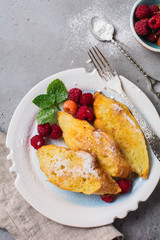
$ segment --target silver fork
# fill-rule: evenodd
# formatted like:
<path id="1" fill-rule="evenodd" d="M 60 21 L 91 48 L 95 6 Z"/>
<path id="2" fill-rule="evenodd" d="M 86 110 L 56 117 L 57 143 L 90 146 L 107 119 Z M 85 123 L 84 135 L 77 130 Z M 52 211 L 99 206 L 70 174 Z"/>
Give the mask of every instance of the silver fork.
<path id="1" fill-rule="evenodd" d="M 130 110 L 134 116 L 142 130 L 146 139 L 150 145 L 155 155 L 160 162 L 160 139 L 152 130 L 145 121 L 140 114 L 135 108 L 125 93 L 122 88 L 121 81 L 118 75 L 114 69 L 98 48 L 96 46 L 94 47 L 88 51 L 88 54 L 90 58 L 98 72 L 101 78 L 102 78 L 106 85 L 108 89 L 117 93 L 124 99 L 126 105 Z"/>

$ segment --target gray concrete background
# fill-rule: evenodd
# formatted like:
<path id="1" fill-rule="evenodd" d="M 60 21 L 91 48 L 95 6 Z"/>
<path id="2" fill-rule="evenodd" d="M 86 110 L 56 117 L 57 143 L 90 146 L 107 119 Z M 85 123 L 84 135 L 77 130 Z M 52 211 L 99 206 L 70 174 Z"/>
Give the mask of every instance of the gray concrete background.
<path id="1" fill-rule="evenodd" d="M 1 53 L 0 64 L 0 129 L 6 133 L 12 115 L 16 107 L 27 92 L 37 83 L 47 77 L 57 72 L 68 69 L 78 67 L 85 67 L 91 71 L 92 67 L 86 64 L 88 57 L 86 52 L 88 48 L 95 44 L 99 45 L 119 74 L 121 74 L 127 77 L 146 93 L 160 114 L 160 103 L 150 91 L 146 78 L 117 50 L 113 44 L 109 43 L 99 44 L 97 40 L 94 40 L 89 31 L 88 21 L 92 16 L 97 15 L 104 17 L 112 22 L 116 28 L 116 38 L 120 41 L 122 45 L 141 66 L 152 76 L 160 79 L 160 54 L 153 53 L 145 49 L 136 42 L 132 35 L 129 24 L 129 18 L 130 12 L 135 0 L 42 0 L 0 0 L 0 51 Z M 114 226 L 125 235 L 126 240 L 160 240 L 160 189 L 159 191 L 160 183 L 156 189 L 148 200 L 144 203 L 140 203 L 138 210 L 130 213 L 124 220 L 115 220 Z M 0 229 L 0 240 L 5 239 L 9 240 L 14 239 L 5 231 Z"/>

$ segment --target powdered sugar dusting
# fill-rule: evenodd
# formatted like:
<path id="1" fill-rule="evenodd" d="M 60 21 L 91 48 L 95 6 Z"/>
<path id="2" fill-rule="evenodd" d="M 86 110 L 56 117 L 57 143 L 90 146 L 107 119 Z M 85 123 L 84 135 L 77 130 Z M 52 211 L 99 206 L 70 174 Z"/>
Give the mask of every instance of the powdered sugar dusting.
<path id="1" fill-rule="evenodd" d="M 113 37 L 114 29 L 112 25 L 113 24 L 111 24 L 103 19 L 102 19 L 98 17 L 93 17 L 91 21 L 92 29 L 93 32 L 95 36 L 102 40 L 102 41 L 106 40 L 107 41 L 111 41 Z"/>
<path id="2" fill-rule="evenodd" d="M 69 158 L 63 157 L 63 158 L 59 156 L 60 157 L 55 156 L 54 158 L 53 156 L 53 163 L 51 158 L 52 165 L 51 163 L 51 168 L 56 174 L 60 176 L 64 174 L 64 169 L 68 171 L 69 165 L 70 165 L 69 162 Z M 50 172 L 50 170 L 48 167 L 49 171 L 47 172 Z M 49 164 L 50 166 L 50 163 Z"/>
<path id="3" fill-rule="evenodd" d="M 98 173 L 95 169 L 94 164 L 95 160 L 93 156 L 90 154 L 86 152 L 82 151 L 78 151 L 77 154 L 77 155 L 81 157 L 85 160 L 83 164 L 83 167 L 82 172 L 85 172 L 85 177 L 86 175 L 88 176 L 90 174 L 94 175 L 98 177 Z"/>
<path id="4" fill-rule="evenodd" d="M 124 112 L 123 111 L 123 116 L 129 121 L 131 125 L 135 130 L 137 132 L 141 133 L 141 132 L 136 126 L 135 122 Z M 123 110 L 123 108 L 119 105 L 114 103 L 114 105 L 113 103 L 111 107 L 117 112 L 119 112 Z"/>
<path id="5" fill-rule="evenodd" d="M 114 154 L 114 157 L 117 153 L 117 148 L 115 142 L 106 134 L 108 133 L 105 133 L 98 129 L 98 130 L 93 132 L 93 134 L 96 140 L 98 140 L 99 147 L 101 148 L 101 147 L 106 150 L 106 155 L 110 156 L 111 158 Z M 105 146 L 103 143 L 101 139 L 102 137 L 107 140 Z"/>
<path id="6" fill-rule="evenodd" d="M 117 112 L 119 112 L 124 109 L 119 105 L 117 104 L 112 104 L 112 106 L 111 107 Z"/>
<path id="7" fill-rule="evenodd" d="M 109 145 L 106 145 L 105 148 L 108 152 L 111 152 L 114 156 L 117 155 L 117 148 L 114 142 L 112 141 L 113 142 Z M 109 156 L 109 153 L 108 154 Z M 110 156 L 111 156 L 111 155 L 110 154 Z"/>
<path id="8" fill-rule="evenodd" d="M 51 158 L 51 164 L 49 161 L 48 165 L 49 164 L 48 168 L 49 170 L 48 174 L 50 172 L 50 168 L 59 176 L 61 176 L 65 174 L 65 172 L 73 175 L 74 177 L 79 176 L 84 177 L 82 178 L 87 178 L 91 175 L 98 177 L 98 172 L 95 168 L 94 164 L 95 160 L 93 156 L 90 154 L 86 152 L 82 151 L 77 151 L 79 152 L 76 152 L 77 157 L 83 158 L 82 159 L 82 164 L 81 166 L 73 165 L 72 167 L 71 162 L 71 160 L 67 157 L 60 157 L 54 156 L 52 160 Z"/>
<path id="9" fill-rule="evenodd" d="M 101 136 L 100 133 L 98 132 L 100 131 L 94 131 L 93 134 L 94 136 L 99 138 L 100 140 Z"/>
<path id="10" fill-rule="evenodd" d="M 142 133 L 141 132 L 136 126 L 135 122 L 125 113 L 123 113 L 124 117 L 130 122 L 131 126 L 133 126 L 136 132 Z"/>

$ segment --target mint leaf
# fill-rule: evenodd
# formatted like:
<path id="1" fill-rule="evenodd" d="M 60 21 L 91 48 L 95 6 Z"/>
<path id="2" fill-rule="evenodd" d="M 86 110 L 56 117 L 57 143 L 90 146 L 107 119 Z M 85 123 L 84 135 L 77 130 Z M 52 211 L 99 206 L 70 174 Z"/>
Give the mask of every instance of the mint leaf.
<path id="1" fill-rule="evenodd" d="M 56 103 L 59 103 L 65 100 L 68 96 L 68 94 L 66 90 L 65 86 L 62 81 L 58 80 L 60 79 L 55 79 L 57 80 L 52 81 L 49 85 L 47 89 L 47 94 L 50 95 L 54 94 L 55 95 L 55 99 Z"/>
<path id="2" fill-rule="evenodd" d="M 45 108 L 50 107 L 53 103 L 54 105 L 55 99 L 55 95 L 50 95 L 42 94 L 40 95 L 39 95 L 35 98 L 34 99 L 32 102 L 40 108 Z"/>
<path id="3" fill-rule="evenodd" d="M 55 107 L 55 111 L 51 120 L 50 119 L 50 123 L 51 125 L 55 123 L 58 124 L 58 112 L 59 112 L 58 108 Z"/>
<path id="4" fill-rule="evenodd" d="M 43 124 L 49 122 L 51 122 L 53 118 L 55 113 L 57 112 L 57 108 L 53 107 L 55 108 L 49 108 L 43 109 L 39 112 L 37 116 L 37 120 L 38 124 Z"/>
<path id="5" fill-rule="evenodd" d="M 47 95 L 50 99 L 53 105 L 55 102 L 55 95 L 53 94 L 51 95 Z"/>

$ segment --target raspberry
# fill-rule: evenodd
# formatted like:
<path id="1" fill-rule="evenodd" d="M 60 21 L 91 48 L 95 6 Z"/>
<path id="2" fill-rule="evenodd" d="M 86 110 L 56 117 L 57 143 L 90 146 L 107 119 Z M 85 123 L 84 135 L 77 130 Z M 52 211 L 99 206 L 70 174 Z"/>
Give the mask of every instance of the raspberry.
<path id="1" fill-rule="evenodd" d="M 155 15 L 151 18 L 150 19 L 148 22 L 149 27 L 153 29 L 157 29 L 160 28 L 160 15 Z"/>
<path id="2" fill-rule="evenodd" d="M 38 125 L 37 128 L 37 130 L 40 136 L 41 135 L 43 137 L 44 137 L 48 136 L 51 132 L 51 127 L 49 123 L 45 123 L 47 124 Z"/>
<path id="3" fill-rule="evenodd" d="M 82 94 L 82 91 L 80 89 L 76 88 L 72 88 L 69 92 L 69 99 L 75 101 L 77 103 L 79 103 L 80 98 Z"/>
<path id="4" fill-rule="evenodd" d="M 81 106 L 78 110 L 76 114 L 76 117 L 82 120 L 86 119 L 87 120 L 90 122 L 93 120 L 94 116 L 93 112 L 89 107 L 85 106 Z"/>
<path id="5" fill-rule="evenodd" d="M 81 95 L 80 100 L 80 104 L 83 105 L 88 106 L 92 105 L 93 101 L 93 95 L 90 93 L 85 93 Z"/>
<path id="6" fill-rule="evenodd" d="M 37 150 L 42 146 L 43 146 L 45 142 L 42 136 L 40 135 L 37 135 L 33 136 L 30 140 L 31 145 Z"/>
<path id="7" fill-rule="evenodd" d="M 147 20 L 143 19 L 135 23 L 135 29 L 136 33 L 142 36 L 147 35 L 148 31 L 148 24 Z"/>
<path id="8" fill-rule="evenodd" d="M 149 17 L 150 13 L 150 11 L 148 7 L 144 4 L 143 5 L 139 5 L 136 9 L 135 14 L 138 19 L 141 19 Z"/>
<path id="9" fill-rule="evenodd" d="M 121 193 L 125 193 L 129 192 L 129 191 L 131 187 L 131 182 L 130 181 L 125 179 L 122 179 L 117 182 L 119 186 L 121 189 Z"/>
<path id="10" fill-rule="evenodd" d="M 157 5 L 151 5 L 147 8 L 149 8 L 151 15 L 152 17 L 153 15 L 153 14 L 159 11 L 159 9 Z"/>
<path id="11" fill-rule="evenodd" d="M 53 124 L 51 128 L 52 128 L 52 133 L 51 131 L 50 138 L 53 139 L 57 139 L 61 137 L 62 135 L 62 131 L 60 127 L 56 124 Z"/>
<path id="12" fill-rule="evenodd" d="M 147 35 L 147 40 L 151 42 L 155 42 L 157 39 L 156 35 L 151 32 Z"/>
<path id="13" fill-rule="evenodd" d="M 101 195 L 101 199 L 106 202 L 109 203 L 113 201 L 113 195 Z"/>

